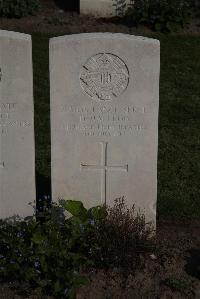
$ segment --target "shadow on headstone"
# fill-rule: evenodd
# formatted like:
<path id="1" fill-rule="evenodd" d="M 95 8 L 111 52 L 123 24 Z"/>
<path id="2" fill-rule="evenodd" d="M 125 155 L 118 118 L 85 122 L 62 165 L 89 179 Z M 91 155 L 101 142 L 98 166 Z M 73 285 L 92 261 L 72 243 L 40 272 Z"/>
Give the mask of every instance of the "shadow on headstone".
<path id="1" fill-rule="evenodd" d="M 37 210 L 39 213 L 43 211 L 45 207 L 49 208 L 51 203 L 51 181 L 50 177 L 46 177 L 37 172 L 36 173 L 36 194 L 37 202 L 36 204 Z"/>
<path id="2" fill-rule="evenodd" d="M 79 14 L 80 10 L 80 0 L 54 0 L 54 1 L 58 7 L 66 11 L 71 11 L 78 12 Z"/>

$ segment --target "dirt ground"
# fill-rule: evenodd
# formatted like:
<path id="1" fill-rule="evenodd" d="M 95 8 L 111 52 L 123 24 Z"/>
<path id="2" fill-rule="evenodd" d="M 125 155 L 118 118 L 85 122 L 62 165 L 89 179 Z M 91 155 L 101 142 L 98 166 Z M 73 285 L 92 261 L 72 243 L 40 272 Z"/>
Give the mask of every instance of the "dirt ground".
<path id="1" fill-rule="evenodd" d="M 151 30 L 145 27 L 141 26 L 137 28 L 133 27 L 128 27 L 124 25 L 119 23 L 117 18 L 109 18 L 111 19 L 99 18 L 97 19 L 89 15 L 79 15 L 73 12 L 65 12 L 61 9 L 56 6 L 54 0 L 41 0 L 41 6 L 39 11 L 34 16 L 30 16 L 20 19 L 12 19 L 0 18 L 0 29 L 17 31 L 27 33 L 38 32 L 60 34 L 64 33 L 67 34 L 75 33 L 94 32 L 115 32 L 135 34 L 143 34 L 151 32 Z M 179 34 L 200 34 L 200 19 L 194 19 L 189 26 L 180 32 Z"/>
<path id="2" fill-rule="evenodd" d="M 128 273 L 127 277 L 117 269 L 110 271 L 98 271 L 92 270 L 87 274 L 91 282 L 90 284 L 81 288 L 78 292 L 77 299 L 167 299 L 200 299 L 200 220 L 192 221 L 179 221 L 172 219 L 160 219 L 157 224 L 157 251 L 152 255 L 147 257 L 144 268 L 134 274 Z M 40 299 L 30 291 L 22 294 L 17 288 L 17 284 L 10 283 L 0 285 L 0 299 L 20 299 L 24 298 L 35 299 Z"/>
<path id="3" fill-rule="evenodd" d="M 184 223 L 171 219 L 158 221 L 157 236 L 157 242 L 158 248 L 157 253 L 153 256 L 147 257 L 145 268 L 134 275 L 129 275 L 126 281 L 120 273 L 114 270 L 109 273 L 100 272 L 96 274 L 91 274 L 91 284 L 82 288 L 78 295 L 77 299 L 141 299 L 170 299 L 174 298 L 181 299 L 187 298 L 196 299 L 200 299 L 200 221 L 189 221 Z"/>

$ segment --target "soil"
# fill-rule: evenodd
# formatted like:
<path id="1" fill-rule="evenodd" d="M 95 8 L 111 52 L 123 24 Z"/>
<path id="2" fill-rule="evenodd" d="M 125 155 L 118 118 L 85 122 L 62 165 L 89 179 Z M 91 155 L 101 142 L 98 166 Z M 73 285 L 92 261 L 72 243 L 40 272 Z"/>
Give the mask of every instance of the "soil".
<path id="1" fill-rule="evenodd" d="M 92 270 L 86 275 L 92 280 L 90 284 L 81 288 L 78 293 L 77 299 L 159 299 L 191 299 L 200 299 L 200 220 L 183 221 L 172 219 L 159 219 L 157 225 L 157 239 L 158 249 L 156 253 L 147 257 L 144 268 L 136 273 L 129 273 L 127 277 L 117 269 L 110 271 L 98 271 Z M 150 29 L 143 27 L 136 28 L 132 27 L 128 27 L 119 23 L 117 18 L 107 19 L 103 18 L 97 19 L 91 16 L 82 16 L 72 12 L 65 12 L 57 7 L 53 1 L 49 0 L 43 0 L 41 3 L 41 10 L 35 15 L 20 19 L 12 19 L 0 18 L 0 29 L 10 30 L 28 33 L 38 32 L 60 34 L 66 34 L 86 32 L 118 32 L 134 34 L 142 34 L 151 33 Z M 23 298 L 40 299 L 30 290 L 22 294 L 21 286 L 16 283 L 0 284 L 0 299 L 19 299 Z M 200 34 L 200 19 L 194 19 L 190 25 L 185 29 L 178 34 Z"/>
<path id="2" fill-rule="evenodd" d="M 152 32 L 150 29 L 142 26 L 137 27 L 130 27 L 120 24 L 120 20 L 116 17 L 112 18 L 100 18 L 96 19 L 95 17 L 88 15 L 80 15 L 75 12 L 67 12 L 60 8 L 56 6 L 55 1 L 51 0 L 41 0 L 41 6 L 39 11 L 34 16 L 30 16 L 19 19 L 14 19 L 0 18 L 0 29 L 17 31 L 27 33 L 40 32 L 44 33 L 65 34 L 79 33 L 90 32 L 116 32 L 134 34 L 144 34 Z M 178 34 L 200 34 L 200 19 L 198 18 L 192 20 L 190 25 Z"/>
<path id="3" fill-rule="evenodd" d="M 118 269 L 114 269 L 107 271 L 96 271 L 92 269 L 86 274 L 89 278 L 91 282 L 86 286 L 80 288 L 77 295 L 77 299 L 168 299 L 200 299 L 200 220 L 187 220 L 187 221 L 171 219 L 159 219 L 157 225 L 157 251 L 153 254 L 146 257 L 145 264 L 143 268 L 135 273 L 126 273 Z M 18 299 L 27 298 L 31 299 L 48 298 L 35 296 L 33 291 L 29 290 L 22 294 L 22 288 L 14 282 L 9 284 L 2 284 L 0 287 L 1 299 Z"/>
<path id="4" fill-rule="evenodd" d="M 200 299 L 200 221 L 190 221 L 184 222 L 171 219 L 159 219 L 157 229 L 157 240 L 158 250 L 156 254 L 146 258 L 145 266 L 142 270 L 138 270 L 134 275 L 130 273 L 126 280 L 122 273 L 118 272 L 117 269 L 109 272 L 99 272 L 96 274 L 91 274 L 91 284 L 82 288 L 79 293 L 77 299 L 124 299 L 173 299 L 177 298 L 184 299 L 189 298 L 194 299 Z"/>

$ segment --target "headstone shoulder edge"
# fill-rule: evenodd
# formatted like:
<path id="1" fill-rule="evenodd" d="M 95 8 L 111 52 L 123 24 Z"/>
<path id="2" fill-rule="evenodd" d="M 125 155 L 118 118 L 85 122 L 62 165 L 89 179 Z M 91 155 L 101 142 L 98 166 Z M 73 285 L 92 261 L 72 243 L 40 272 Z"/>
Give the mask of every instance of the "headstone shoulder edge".
<path id="1" fill-rule="evenodd" d="M 50 38 L 50 47 L 58 43 L 63 43 L 67 41 L 73 40 L 90 39 L 100 39 L 98 38 L 107 39 L 111 39 L 111 38 L 120 40 L 121 39 L 127 39 L 129 40 L 142 42 L 146 43 L 150 43 L 155 45 L 160 46 L 160 41 L 156 39 L 141 36 L 129 35 L 131 34 L 115 33 L 102 33 L 96 32 L 98 33 L 84 33 L 76 34 L 66 35 Z"/>
<path id="2" fill-rule="evenodd" d="M 15 39 L 20 39 L 29 41 L 33 40 L 31 38 L 31 35 L 17 32 L 4 30 L 0 30 L 0 38 L 3 37 Z"/>

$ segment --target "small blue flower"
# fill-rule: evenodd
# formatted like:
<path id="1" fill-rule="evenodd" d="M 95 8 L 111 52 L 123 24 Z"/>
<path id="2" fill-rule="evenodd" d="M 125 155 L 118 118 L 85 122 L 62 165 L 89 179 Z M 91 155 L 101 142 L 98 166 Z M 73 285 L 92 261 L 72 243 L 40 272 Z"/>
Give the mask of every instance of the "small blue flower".
<path id="1" fill-rule="evenodd" d="M 90 219 L 90 223 L 93 227 L 95 224 L 95 220 L 94 219 Z"/>
<path id="2" fill-rule="evenodd" d="M 35 267 L 35 269 L 39 269 L 40 267 L 40 262 L 39 261 L 35 261 L 34 265 Z"/>
<path id="3" fill-rule="evenodd" d="M 17 233 L 17 237 L 19 237 L 19 238 L 24 236 L 24 233 L 21 231 Z"/>

